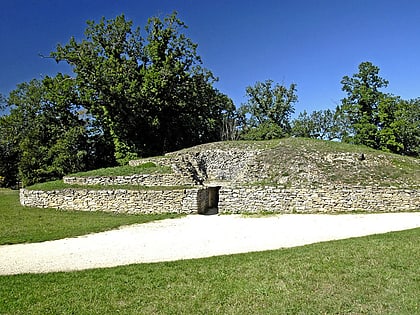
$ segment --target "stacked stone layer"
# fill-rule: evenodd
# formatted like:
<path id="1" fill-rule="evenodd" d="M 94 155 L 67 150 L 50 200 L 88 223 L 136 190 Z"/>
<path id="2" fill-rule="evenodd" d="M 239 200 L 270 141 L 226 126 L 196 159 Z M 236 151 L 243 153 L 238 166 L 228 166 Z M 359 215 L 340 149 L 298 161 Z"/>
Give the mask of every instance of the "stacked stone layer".
<path id="1" fill-rule="evenodd" d="M 170 166 L 173 172 L 169 174 L 136 174 L 128 176 L 90 177 L 65 177 L 64 182 L 69 184 L 86 185 L 102 185 L 105 189 L 71 189 L 48 191 L 21 190 L 20 199 L 22 204 L 28 206 L 55 208 L 69 210 L 94 211 L 104 211 L 130 213 L 203 213 L 216 206 L 219 213 L 273 212 L 278 213 L 344 212 L 359 211 L 373 212 L 412 211 L 420 211 L 420 190 L 391 187 L 334 185 L 319 185 L 315 187 L 294 187 L 282 188 L 275 185 L 262 185 L 255 182 L 271 181 L 267 176 L 266 166 L 258 157 L 264 152 L 259 150 L 231 148 L 223 150 L 219 149 L 210 150 L 200 148 L 196 150 L 171 153 L 164 157 L 144 159 L 130 162 L 132 166 L 150 162 L 163 166 Z M 108 185 L 156 186 L 155 189 L 130 190 L 126 189 L 108 189 Z M 358 163 L 355 154 L 342 154 L 334 157 L 343 160 L 343 156 L 353 164 Z M 190 186 L 194 188 L 187 189 L 181 186 Z"/>

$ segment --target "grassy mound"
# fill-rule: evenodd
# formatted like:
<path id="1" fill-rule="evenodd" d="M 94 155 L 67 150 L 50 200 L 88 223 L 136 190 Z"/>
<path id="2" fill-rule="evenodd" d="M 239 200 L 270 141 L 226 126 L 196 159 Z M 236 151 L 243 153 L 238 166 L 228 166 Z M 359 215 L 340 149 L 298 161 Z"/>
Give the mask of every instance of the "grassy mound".
<path id="1" fill-rule="evenodd" d="M 247 151 L 251 150 L 260 152 L 252 164 L 247 166 L 246 172 L 247 184 L 254 185 L 267 185 L 291 187 L 314 187 L 339 185 L 362 186 L 390 186 L 402 188 L 420 188 L 420 160 L 415 158 L 403 156 L 376 150 L 367 147 L 329 141 L 299 138 L 286 138 L 277 140 L 263 141 L 236 141 L 205 144 L 173 153 L 174 155 L 191 154 L 212 150 L 240 150 Z"/>
<path id="2" fill-rule="evenodd" d="M 420 160 L 375 150 L 365 147 L 327 141 L 289 138 L 279 141 L 277 145 L 263 152 L 258 158 L 259 162 L 265 169 L 267 180 L 278 184 L 285 183 L 292 186 L 305 187 L 310 186 L 337 185 L 370 186 L 420 187 Z"/>
<path id="3" fill-rule="evenodd" d="M 375 186 L 405 188 L 420 188 L 420 159 L 393 154 L 375 150 L 366 147 L 328 141 L 298 138 L 286 138 L 277 140 L 263 141 L 234 141 L 210 143 L 197 146 L 170 153 L 167 157 L 177 157 L 185 155 L 195 156 L 199 153 L 211 151 L 254 151 L 258 153 L 252 163 L 245 167 L 242 183 L 246 185 L 265 185 L 302 188 L 306 187 L 341 186 Z M 173 172 L 170 166 L 162 166 L 148 161 L 138 166 L 124 166 L 101 169 L 69 175 L 78 177 L 95 176 L 123 176 L 137 174 L 169 174 Z M 37 189 L 61 189 L 66 188 L 59 181 L 52 184 L 37 186 Z"/>

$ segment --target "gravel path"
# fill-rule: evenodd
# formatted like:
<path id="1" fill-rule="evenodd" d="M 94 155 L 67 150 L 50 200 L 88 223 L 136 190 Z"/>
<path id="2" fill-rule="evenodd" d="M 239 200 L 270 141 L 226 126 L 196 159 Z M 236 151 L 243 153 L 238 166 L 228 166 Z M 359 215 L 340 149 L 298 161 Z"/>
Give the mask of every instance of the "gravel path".
<path id="1" fill-rule="evenodd" d="M 410 213 L 324 215 L 320 214 L 296 214 L 260 217 L 245 217 L 238 215 L 215 215 L 211 216 L 191 215 L 178 219 L 171 219 L 124 227 L 120 229 L 73 238 L 37 243 L 0 246 L 0 275 L 27 273 L 40 273 L 62 271 L 68 271 L 117 266 L 130 264 L 188 259 L 238 253 L 284 248 L 324 241 L 375 234 L 420 227 L 420 212 Z"/>

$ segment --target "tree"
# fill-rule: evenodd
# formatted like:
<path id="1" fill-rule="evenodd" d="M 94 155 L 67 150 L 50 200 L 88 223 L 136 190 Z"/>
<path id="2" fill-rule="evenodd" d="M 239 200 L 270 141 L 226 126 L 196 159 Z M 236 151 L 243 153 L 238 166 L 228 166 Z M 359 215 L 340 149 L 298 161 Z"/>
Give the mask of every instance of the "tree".
<path id="1" fill-rule="evenodd" d="M 86 169 L 89 150 L 87 138 L 88 130 L 86 123 L 79 116 L 77 111 L 79 106 L 71 101 L 77 99 L 77 92 L 70 77 L 59 74 L 54 78 L 46 77 L 42 80 L 33 80 L 28 83 L 23 83 L 10 93 L 8 101 L 10 108 L 10 114 L 3 119 L 2 130 L 10 147 L 5 151 L 10 153 L 6 159 L 9 163 L 8 170 L 13 174 L 18 173 L 23 185 L 30 185 L 34 183 L 61 178 L 63 175 L 73 172 L 81 171 Z M 10 159 L 15 158 L 15 164 L 11 165 Z M 3 126 L 7 122 L 8 126 Z"/>
<path id="2" fill-rule="evenodd" d="M 20 130 L 14 121 L 12 117 L 8 115 L 0 116 L 0 178 L 1 176 L 0 186 L 9 187 L 15 186 L 18 181 L 18 162 L 20 158 L 19 145 L 18 137 L 20 132 Z"/>
<path id="3" fill-rule="evenodd" d="M 78 43 L 73 37 L 66 46 L 58 45 L 56 51 L 51 54 L 57 62 L 64 61 L 72 65 L 80 97 L 81 103 L 97 120 L 109 134 L 113 141 L 116 160 L 123 164 L 138 155 L 143 156 L 159 154 L 186 146 L 220 139 L 220 128 L 223 112 L 229 104 L 221 103 L 220 92 L 213 88 L 214 78 L 211 72 L 201 67 L 201 60 L 196 51 L 197 45 L 184 35 L 185 24 L 174 13 L 161 20 L 155 16 L 148 20 L 143 37 L 139 28 L 133 29 L 133 23 L 125 19 L 124 14 L 112 20 L 101 19 L 99 23 L 89 21 L 85 34 L 87 38 Z"/>
<path id="4" fill-rule="evenodd" d="M 314 138 L 326 140 L 341 140 L 343 136 L 343 123 L 340 116 L 339 112 L 337 110 L 333 111 L 329 109 L 326 110 L 314 111 L 310 114 L 305 111 L 299 114 L 298 118 L 293 121 L 292 126 L 292 134 L 297 137 L 301 137 Z"/>
<path id="5" fill-rule="evenodd" d="M 232 100 L 227 97 L 223 97 L 225 98 L 224 103 L 227 104 L 226 108 L 223 113 L 222 123 L 221 128 L 221 133 L 220 137 L 222 141 L 233 141 L 239 139 L 240 131 L 239 129 L 241 124 L 243 123 L 244 117 L 237 111 L 235 106 Z"/>
<path id="6" fill-rule="evenodd" d="M 398 138 L 402 142 L 403 146 L 402 154 L 420 157 L 420 98 L 410 100 L 402 101 L 399 108 L 396 112 L 396 118 L 392 124 L 392 126 L 397 130 Z"/>
<path id="7" fill-rule="evenodd" d="M 395 96 L 388 95 L 379 104 L 378 112 L 380 123 L 380 128 L 378 133 L 379 143 L 379 148 L 382 150 L 406 155 L 419 156 L 420 154 L 420 100 L 418 99 L 407 101 Z"/>
<path id="8" fill-rule="evenodd" d="M 6 106 L 6 99 L 1 93 L 0 95 L 0 116 L 2 116 Z"/>
<path id="9" fill-rule="evenodd" d="M 290 117 L 294 110 L 294 103 L 297 102 L 296 85 L 292 83 L 288 88 L 279 84 L 273 85 L 273 80 L 267 80 L 264 82 L 256 82 L 254 86 L 248 86 L 246 89 L 248 100 L 240 109 L 241 114 L 247 118 L 246 125 L 243 126 L 244 132 L 243 137 L 247 138 L 246 134 L 251 132 L 251 138 L 260 137 L 263 139 L 272 138 L 276 138 L 284 136 L 291 132 Z"/>
<path id="10" fill-rule="evenodd" d="M 342 104 L 340 108 L 341 115 L 345 118 L 351 128 L 349 137 L 342 139 L 345 141 L 357 144 L 363 144 L 373 148 L 395 153 L 418 156 L 419 154 L 419 131 L 420 127 L 419 118 L 420 118 L 419 99 L 406 101 L 397 96 L 381 92 L 380 89 L 388 86 L 388 81 L 379 76 L 379 68 L 368 62 L 364 62 L 359 65 L 359 72 L 355 74 L 350 78 L 345 76 L 341 82 L 343 85 L 343 91 L 347 92 L 347 97 L 342 100 Z"/>
<path id="11" fill-rule="evenodd" d="M 341 82 L 343 91 L 347 93 L 347 97 L 342 100 L 342 104 L 340 109 L 344 116 L 348 119 L 353 130 L 353 134 L 349 141 L 357 144 L 363 144 L 378 150 L 379 146 L 378 131 L 380 124 L 380 118 L 378 114 L 379 103 L 383 100 L 385 95 L 380 89 L 387 87 L 388 81 L 379 76 L 380 69 L 369 62 L 363 62 L 358 66 L 359 72 L 350 77 L 344 76 Z"/>

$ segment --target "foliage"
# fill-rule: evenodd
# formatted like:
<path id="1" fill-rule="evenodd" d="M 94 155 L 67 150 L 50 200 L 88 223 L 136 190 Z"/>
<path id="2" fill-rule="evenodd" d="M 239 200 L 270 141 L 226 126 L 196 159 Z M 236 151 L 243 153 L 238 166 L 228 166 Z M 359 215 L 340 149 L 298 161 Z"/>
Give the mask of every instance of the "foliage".
<path id="1" fill-rule="evenodd" d="M 136 265 L 65 273 L 29 274 L 0 277 L 0 313 L 5 314 L 177 314 L 375 314 L 417 314 L 419 309 L 419 278 L 420 260 L 418 248 L 420 228 L 383 234 L 314 244 L 288 249 L 169 262 Z"/>
<path id="2" fill-rule="evenodd" d="M 343 130 L 344 130 L 340 115 L 338 111 L 334 111 L 327 109 L 328 110 L 313 111 L 310 115 L 305 111 L 298 116 L 292 123 L 292 135 L 298 137 L 313 138 L 325 140 L 340 140 L 343 136 Z"/>
<path id="3" fill-rule="evenodd" d="M 352 75 L 352 77 L 344 76 L 341 82 L 343 91 L 347 93 L 347 97 L 342 100 L 342 105 L 341 110 L 348 119 L 353 129 L 353 135 L 350 141 L 353 143 L 366 145 L 373 148 L 378 149 L 377 132 L 379 124 L 379 117 L 378 113 L 379 103 L 384 99 L 385 94 L 380 91 L 381 88 L 387 87 L 388 81 L 379 76 L 379 68 L 368 62 L 362 62 L 359 66 L 359 72 Z"/>
<path id="4" fill-rule="evenodd" d="M 378 133 L 378 144 L 380 149 L 384 151 L 392 152 L 420 157 L 420 99 L 409 100 L 407 101 L 391 95 L 387 95 L 387 97 L 383 99 L 379 105 L 378 112 L 380 127 Z"/>
<path id="5" fill-rule="evenodd" d="M 420 157 L 420 98 L 418 98 L 413 100 L 403 101 L 399 104 L 401 105 L 399 109 L 396 113 L 398 118 L 394 120 L 393 125 L 398 131 L 398 136 L 401 140 L 404 146 L 404 150 L 401 152 L 404 154 Z"/>
<path id="6" fill-rule="evenodd" d="M 12 116 L 1 116 L 0 119 L 0 175 L 2 179 L 0 183 L 0 187 L 12 187 L 16 185 L 18 180 L 18 163 L 20 158 L 19 141 L 19 136 L 20 129 L 16 122 Z"/>
<path id="7" fill-rule="evenodd" d="M 228 134 L 222 131 L 228 120 L 234 116 L 235 108 L 232 101 L 213 87 L 215 80 L 211 72 L 201 67 L 201 60 L 196 51 L 197 46 L 182 32 L 187 28 L 174 13 L 161 20 L 155 17 L 150 19 L 144 29 L 144 34 L 122 15 L 112 20 L 88 21 L 84 39 L 80 42 L 73 38 L 65 45 L 59 45 L 51 55 L 57 62 L 64 61 L 71 65 L 75 75 L 71 77 L 60 74 L 52 78 L 48 77 L 20 84 L 8 97 L 8 115 L 0 116 L 0 173 L 3 185 L 12 186 L 20 179 L 25 185 L 59 178 L 66 174 L 118 164 L 124 165 L 139 156 L 154 155 L 201 143 L 219 140 Z"/>
<path id="8" fill-rule="evenodd" d="M 100 212 L 91 212 L 63 211 L 52 209 L 44 209 L 25 207 L 21 206 L 19 202 L 19 195 L 17 191 L 7 190 L 4 189 L 0 191 L 0 220 L 2 223 L 0 226 L 0 245 L 33 242 L 39 242 L 60 239 L 68 237 L 74 237 L 91 233 L 106 231 L 130 224 L 135 224 L 144 223 L 156 220 L 179 217 L 181 215 L 171 214 L 150 214 L 144 215 L 120 214 Z M 0 310 L 2 303 L 0 299 Z"/>
<path id="9" fill-rule="evenodd" d="M 264 122 L 255 127 L 249 128 L 246 132 L 241 135 L 241 139 L 244 140 L 253 140 L 251 141 L 260 140 L 266 140 L 277 139 L 281 138 L 285 136 L 284 129 L 282 128 L 278 125 L 273 122 L 267 121 Z"/>
<path id="10" fill-rule="evenodd" d="M 220 139 L 220 128 L 225 110 L 232 110 L 232 105 L 228 98 L 211 86 L 215 80 L 211 72 L 201 67 L 201 60 L 196 51 L 197 45 L 184 35 L 185 24 L 174 13 L 161 20 L 156 17 L 150 18 L 144 29 L 146 34 L 142 36 L 139 28 L 133 29 L 133 21 L 127 21 L 123 14 L 112 20 L 101 19 L 99 23 L 89 21 L 85 34 L 87 38 L 78 43 L 73 37 L 66 46 L 58 45 L 56 51 L 50 55 L 58 61 L 64 61 L 71 65 L 76 75 L 76 82 L 82 104 L 102 124 L 104 129 L 108 130 L 114 144 L 116 160 L 123 164 L 139 155 L 144 156 L 158 154 L 188 146 Z"/>
<path id="11" fill-rule="evenodd" d="M 291 115 L 294 111 L 293 103 L 297 102 L 296 85 L 292 83 L 288 88 L 279 84 L 273 85 L 273 80 L 267 80 L 264 82 L 256 82 L 254 86 L 248 86 L 246 89 L 248 100 L 239 110 L 241 115 L 247 119 L 242 127 L 244 133 L 243 138 L 246 139 L 271 139 L 275 137 L 283 137 L 290 133 L 291 129 L 289 120 Z M 249 137 L 246 133 L 250 133 Z"/>
<path id="12" fill-rule="evenodd" d="M 342 100 L 343 107 L 342 110 L 349 114 L 350 122 L 354 125 L 356 125 L 356 136 L 363 138 L 364 134 L 357 135 L 357 126 L 364 119 L 366 124 L 367 123 L 374 126 L 378 125 L 379 118 L 377 114 L 377 110 L 380 102 L 384 95 L 379 89 L 387 87 L 388 81 L 379 76 L 379 67 L 376 66 L 369 62 L 363 62 L 358 66 L 359 72 L 354 74 L 352 77 L 344 76 L 341 82 L 343 91 L 347 93 L 347 97 Z"/>
<path id="13" fill-rule="evenodd" d="M 0 93 L 0 117 L 3 116 L 3 113 L 6 107 L 7 102 L 5 97 Z"/>
<path id="14" fill-rule="evenodd" d="M 379 68 L 368 62 L 364 62 L 359 65 L 359 72 L 350 77 L 344 76 L 341 82 L 343 86 L 342 89 L 347 93 L 347 97 L 342 100 L 342 104 L 339 109 L 343 117 L 347 120 L 351 131 L 348 137 L 342 139 L 351 143 L 367 145 L 367 146 L 385 151 L 409 155 L 419 156 L 419 128 L 420 104 L 418 100 L 403 101 L 400 97 L 390 94 L 386 94 L 380 91 L 381 88 L 387 87 L 388 81 L 379 76 Z"/>
<path id="15" fill-rule="evenodd" d="M 55 78 L 45 77 L 42 81 L 34 80 L 19 85 L 17 89 L 11 92 L 8 101 L 10 108 L 10 114 L 1 121 L 3 138 L 7 145 L 3 144 L 3 151 L 8 153 L 4 162 L 10 164 L 5 169 L 13 170 L 15 177 L 18 170 L 19 176 L 24 186 L 34 183 L 59 178 L 65 174 L 85 169 L 89 152 L 85 122 L 78 115 L 78 106 L 73 103 L 76 92 L 70 78 L 59 74 Z"/>
<path id="16" fill-rule="evenodd" d="M 231 141 L 238 140 L 240 135 L 240 127 L 243 122 L 243 116 L 237 111 L 235 106 L 232 100 L 226 97 L 225 103 L 226 105 L 226 109 L 223 113 L 223 115 L 220 130 L 221 128 L 220 140 L 225 141 Z"/>

